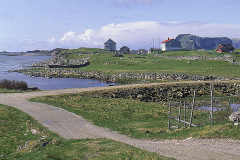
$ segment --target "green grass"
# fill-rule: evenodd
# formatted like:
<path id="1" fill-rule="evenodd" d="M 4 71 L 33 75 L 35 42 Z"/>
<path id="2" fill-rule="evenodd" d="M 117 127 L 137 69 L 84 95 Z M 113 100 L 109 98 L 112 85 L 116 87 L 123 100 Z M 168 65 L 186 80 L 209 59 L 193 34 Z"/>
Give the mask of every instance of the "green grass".
<path id="1" fill-rule="evenodd" d="M 20 90 L 16 90 L 4 89 L 0 88 L 0 93 L 19 93 L 28 92 L 26 91 Z"/>
<path id="2" fill-rule="evenodd" d="M 201 56 L 210 57 L 214 57 L 214 55 L 209 51 L 203 51 L 199 50 L 201 51 L 175 51 L 163 52 L 162 54 L 164 55 L 176 57 L 181 56 Z"/>
<path id="3" fill-rule="evenodd" d="M 182 123 L 181 125 L 181 129 L 172 129 L 168 130 L 168 106 L 162 105 L 155 103 L 150 103 L 140 102 L 135 100 L 125 99 L 99 98 L 96 98 L 91 95 L 92 94 L 69 94 L 54 96 L 49 96 L 32 99 L 32 101 L 42 102 L 45 103 L 60 107 L 64 109 L 77 114 L 81 116 L 99 126 L 109 128 L 120 133 L 137 138 L 150 139 L 183 139 L 188 137 L 207 138 L 228 138 L 239 139 L 240 135 L 235 134 L 240 130 L 240 126 L 234 126 L 231 122 L 221 120 L 227 120 L 220 117 L 224 115 L 224 113 L 218 112 L 214 113 L 215 120 L 218 120 L 213 127 L 209 126 L 208 118 L 210 112 L 197 110 L 194 112 L 195 118 L 193 119 L 193 123 L 200 124 L 202 125 L 198 127 L 184 128 Z M 178 108 L 173 108 L 173 112 L 172 116 L 177 117 Z M 172 120 L 172 125 L 176 126 L 178 121 Z M 190 112 L 188 109 L 187 117 L 187 121 L 189 121 Z"/>
<path id="4" fill-rule="evenodd" d="M 190 65 L 188 60 L 175 60 L 158 57 L 154 57 L 154 54 L 146 55 L 145 56 L 139 55 L 132 55 L 124 54 L 124 57 L 113 57 L 114 53 L 106 53 L 86 54 L 82 54 L 77 50 L 70 50 L 71 54 L 67 55 L 69 59 L 78 59 L 86 57 L 90 57 L 90 65 L 86 67 L 80 68 L 81 70 L 86 71 L 97 71 L 106 74 L 113 74 L 121 72 L 125 72 L 148 73 L 174 73 L 196 75 L 203 75 L 201 76 L 211 75 L 219 77 L 240 77 L 239 70 L 239 66 L 234 66 L 227 62 L 217 61 L 191 61 Z M 166 55 L 177 56 L 204 56 L 211 57 L 215 56 L 208 51 L 176 51 L 172 52 L 162 52 Z M 231 54 L 234 55 L 236 60 L 240 59 L 238 54 Z M 78 55 L 81 54 L 81 56 Z"/>
<path id="5" fill-rule="evenodd" d="M 176 74 L 174 73 L 182 74 L 195 75 L 206 76 L 225 77 L 236 78 L 240 77 L 239 70 L 240 66 L 233 65 L 228 62 L 219 61 L 199 60 L 194 60 L 189 62 L 189 60 L 176 60 L 158 57 L 153 56 L 156 54 L 142 55 L 136 55 L 124 54 L 124 57 L 113 57 L 114 53 L 104 51 L 106 50 L 91 48 L 86 48 L 82 49 L 74 49 L 61 52 L 62 53 L 68 52 L 67 59 L 80 59 L 84 58 L 89 57 L 90 65 L 78 69 L 80 70 L 89 72 L 96 71 L 108 75 L 125 72 L 143 73 L 165 73 Z M 171 52 L 163 52 L 162 54 L 166 55 L 175 56 L 203 56 L 210 57 L 217 56 L 207 51 L 173 51 Z M 120 82 L 125 84 L 127 80 L 134 83 L 142 80 L 138 80 L 128 79 L 123 78 L 118 80 Z M 235 61 L 240 61 L 240 54 L 228 53 L 234 57 Z M 32 70 L 45 72 L 45 69 L 41 68 L 42 69 L 37 68 L 31 69 Z M 86 54 L 86 53 L 94 52 L 96 54 Z M 223 54 L 215 53 L 219 56 L 223 56 Z M 152 82 L 157 82 L 160 80 L 155 80 Z"/>
<path id="6" fill-rule="evenodd" d="M 3 105 L 0 104 L 0 159 L 8 160 L 21 159 L 23 160 L 28 159 L 40 160 L 45 159 L 79 159 L 117 159 L 170 159 L 161 156 L 157 154 L 144 151 L 139 149 L 125 144 L 110 140 L 106 139 L 94 139 L 72 140 L 66 140 L 62 138 L 56 134 L 48 130 L 28 115 L 12 107 Z M 32 129 L 37 130 L 37 134 L 33 134 Z"/>
<path id="7" fill-rule="evenodd" d="M 72 54 L 68 54 L 67 58 L 70 59 L 81 59 L 82 54 L 98 53 L 108 53 L 110 52 L 103 49 L 95 48 L 81 48 L 79 49 L 71 49 L 64 51 L 63 51 L 58 54 L 70 53 Z"/>

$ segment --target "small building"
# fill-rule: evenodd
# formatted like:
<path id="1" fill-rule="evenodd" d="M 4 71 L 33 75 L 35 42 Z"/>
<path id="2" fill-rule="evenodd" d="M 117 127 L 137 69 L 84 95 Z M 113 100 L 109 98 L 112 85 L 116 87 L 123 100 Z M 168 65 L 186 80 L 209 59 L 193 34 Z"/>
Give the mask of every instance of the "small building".
<path id="1" fill-rule="evenodd" d="M 181 43 L 178 41 L 174 39 L 169 39 L 168 37 L 168 39 L 162 42 L 161 43 L 161 50 L 164 51 L 175 51 L 183 49 L 182 48 Z"/>
<path id="2" fill-rule="evenodd" d="M 130 52 L 130 48 L 126 46 L 124 46 L 120 48 L 120 52 L 123 53 L 129 53 Z"/>
<path id="3" fill-rule="evenodd" d="M 104 43 L 104 49 L 110 51 L 116 51 L 116 43 L 111 39 L 110 39 Z"/>
<path id="4" fill-rule="evenodd" d="M 216 52 L 221 53 L 225 52 L 229 53 L 233 53 L 235 48 L 234 48 L 232 44 L 219 44 L 217 47 Z"/>

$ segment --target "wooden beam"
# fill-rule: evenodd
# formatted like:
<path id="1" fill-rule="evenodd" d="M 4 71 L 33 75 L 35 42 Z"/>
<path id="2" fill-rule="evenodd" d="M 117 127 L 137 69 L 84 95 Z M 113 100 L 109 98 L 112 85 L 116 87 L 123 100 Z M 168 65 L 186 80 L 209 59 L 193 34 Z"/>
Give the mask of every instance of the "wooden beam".
<path id="1" fill-rule="evenodd" d="M 168 129 L 172 128 L 171 127 L 170 121 L 171 119 L 171 103 L 169 101 L 169 116 L 168 125 Z"/>
<path id="2" fill-rule="evenodd" d="M 190 121 L 189 126 L 191 127 L 192 122 L 193 114 L 195 104 L 195 100 L 196 92 L 194 89 L 193 101 L 191 110 Z"/>
<path id="3" fill-rule="evenodd" d="M 195 126 L 199 126 L 197 124 L 193 124 L 191 123 L 190 125 L 190 122 L 187 122 L 183 120 L 180 120 L 180 122 L 182 122 L 195 127 Z M 176 118 L 172 116 L 171 115 L 171 119 L 177 120 L 176 119 L 178 118 Z"/>
<path id="4" fill-rule="evenodd" d="M 213 118 L 213 85 L 211 82 L 210 86 L 211 98 L 211 114 L 210 112 L 211 118 L 211 125 L 213 126 L 214 125 Z"/>

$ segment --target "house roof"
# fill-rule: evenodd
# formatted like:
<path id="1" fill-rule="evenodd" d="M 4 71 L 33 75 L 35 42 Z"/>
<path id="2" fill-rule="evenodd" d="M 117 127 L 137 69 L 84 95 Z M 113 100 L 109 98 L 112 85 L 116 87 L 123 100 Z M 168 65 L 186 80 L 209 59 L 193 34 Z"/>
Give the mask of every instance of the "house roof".
<path id="1" fill-rule="evenodd" d="M 116 44 L 116 42 L 115 42 L 111 39 L 109 39 L 109 40 L 104 43 L 104 44 L 107 43 L 111 42 Z"/>
<path id="2" fill-rule="evenodd" d="M 122 48 L 126 48 L 131 49 L 129 47 L 125 46 L 121 47 Z"/>
<path id="3" fill-rule="evenodd" d="M 170 41 L 174 39 L 169 39 L 168 37 L 168 39 L 160 43 L 165 43 Z"/>
<path id="4" fill-rule="evenodd" d="M 222 49 L 221 48 L 227 49 L 234 50 L 234 48 L 232 44 L 220 44 L 219 43 L 218 48 Z M 221 46 L 221 47 L 220 48 L 220 46 Z"/>

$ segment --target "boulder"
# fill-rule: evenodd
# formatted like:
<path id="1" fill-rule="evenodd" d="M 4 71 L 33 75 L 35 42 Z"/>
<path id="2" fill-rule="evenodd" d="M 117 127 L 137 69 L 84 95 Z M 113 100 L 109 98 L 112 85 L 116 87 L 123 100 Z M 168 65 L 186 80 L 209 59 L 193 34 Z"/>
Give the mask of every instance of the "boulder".
<path id="1" fill-rule="evenodd" d="M 229 120 L 232 122 L 234 122 L 238 121 L 239 123 L 240 119 L 240 111 L 238 111 L 233 113 L 229 116 Z"/>

